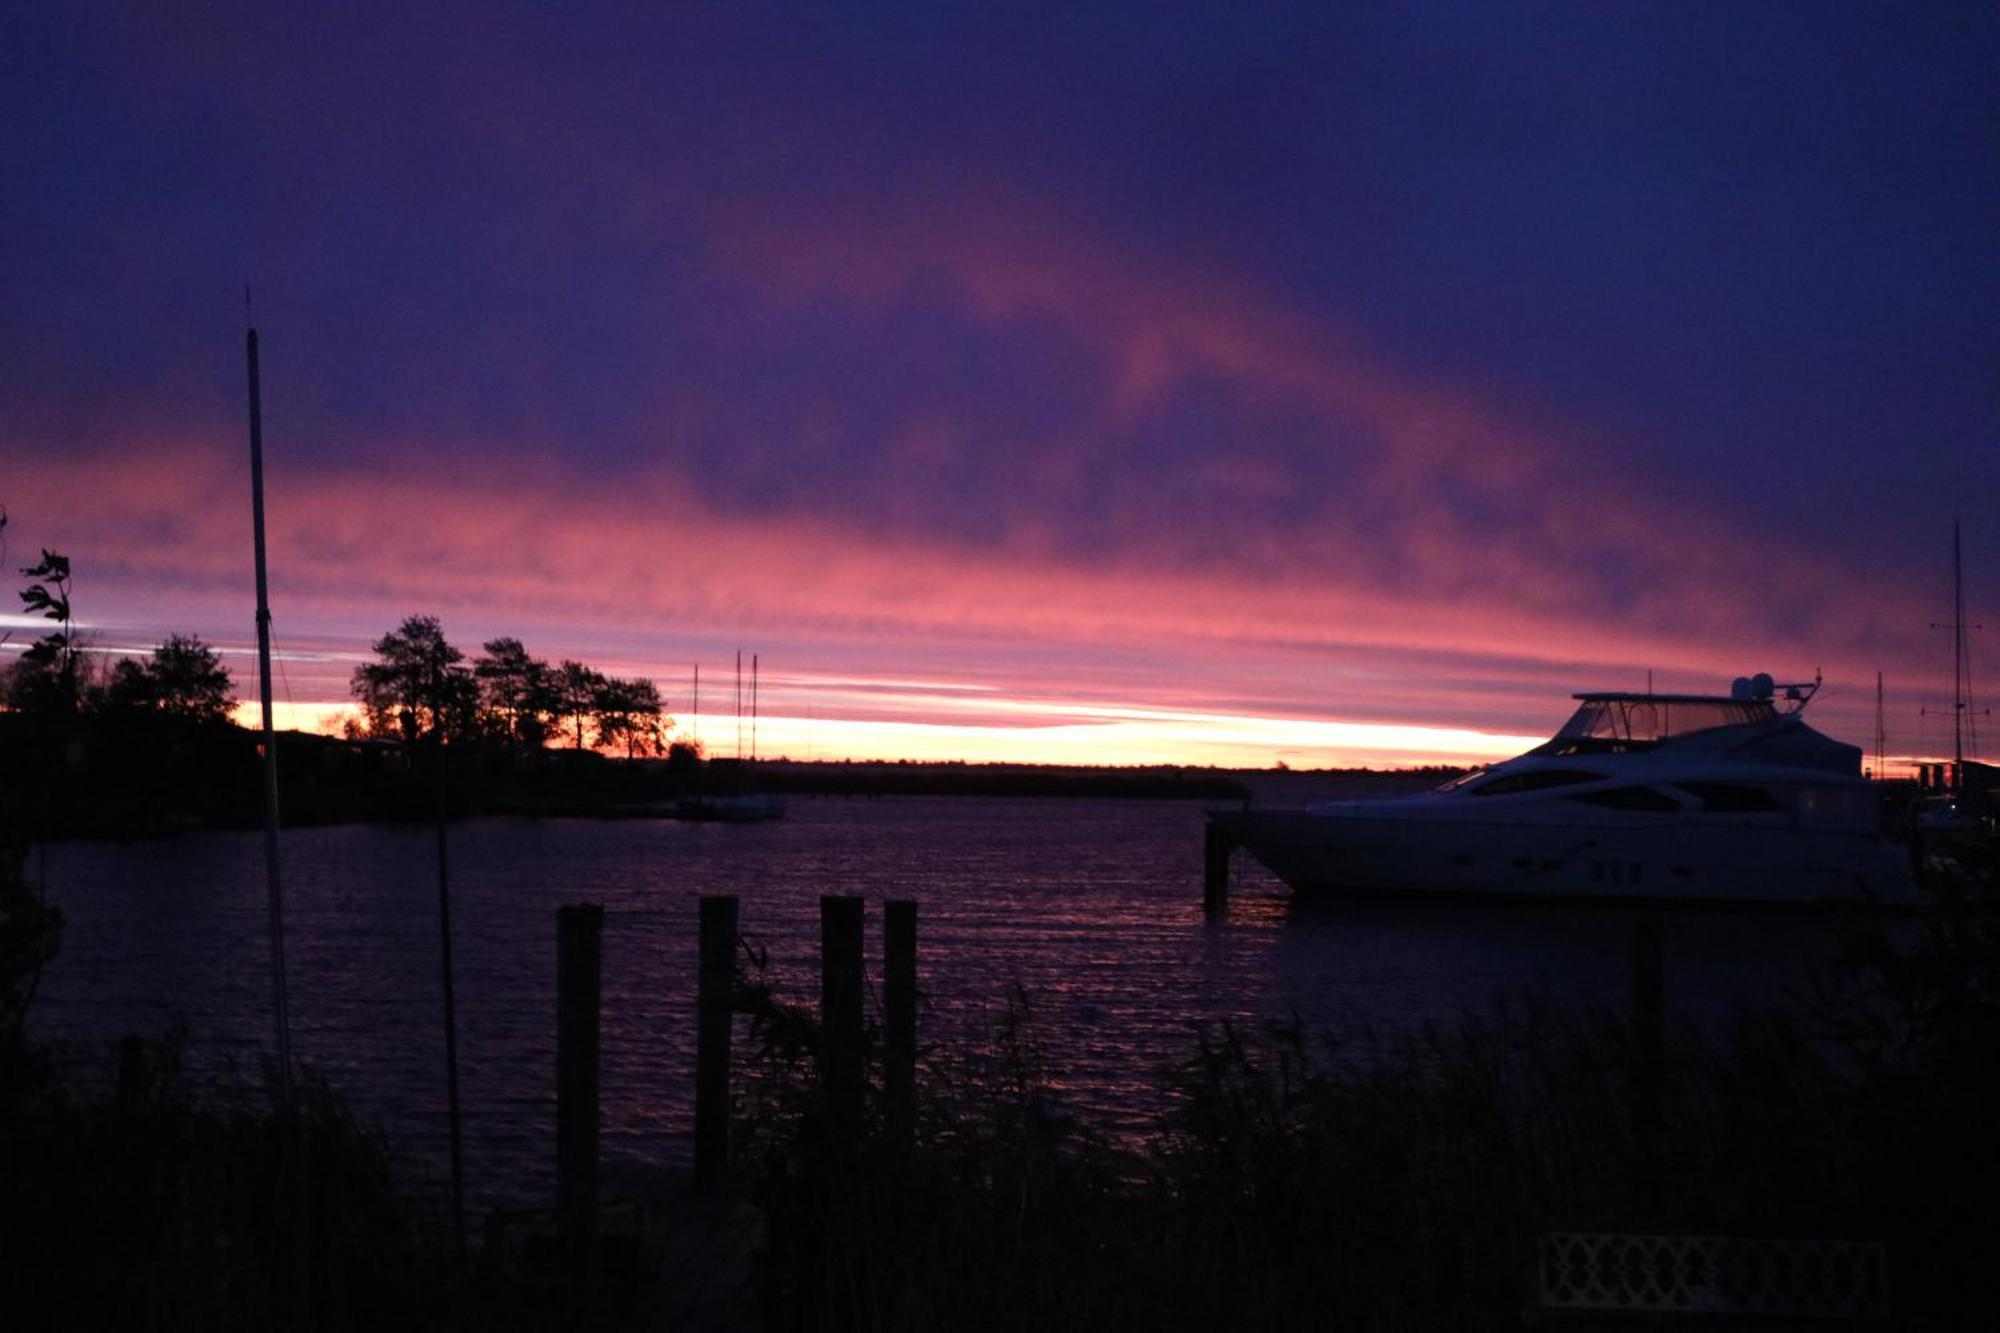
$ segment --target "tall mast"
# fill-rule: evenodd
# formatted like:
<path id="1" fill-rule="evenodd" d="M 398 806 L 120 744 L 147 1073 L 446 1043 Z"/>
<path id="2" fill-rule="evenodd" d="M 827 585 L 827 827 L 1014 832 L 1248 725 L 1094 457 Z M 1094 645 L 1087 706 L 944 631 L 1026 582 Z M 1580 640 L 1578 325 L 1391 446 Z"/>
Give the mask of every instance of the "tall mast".
<path id="1" fill-rule="evenodd" d="M 751 684 L 751 758 L 754 763 L 758 755 L 757 731 L 758 715 L 758 705 L 759 655 L 753 652 Z"/>
<path id="2" fill-rule="evenodd" d="M 1972 704 L 1970 648 L 1967 631 L 1982 627 L 1966 622 L 1962 569 L 1960 523 L 1954 519 L 1953 534 L 1953 616 L 1948 626 L 1933 621 L 1931 629 L 1949 628 L 1953 631 L 1954 691 L 1952 710 L 1953 736 L 1953 762 L 1949 772 L 1950 785 L 1955 786 L 1963 782 L 1963 767 L 1968 744 L 1976 756 L 1977 750 L 1976 716 Z"/>
<path id="3" fill-rule="evenodd" d="M 1964 752 L 1963 733 L 1969 690 L 1969 665 L 1965 637 L 1960 524 L 1955 518 L 1953 542 L 1953 572 L 1954 594 L 1953 622 L 1954 638 L 1954 692 L 1953 711 L 1954 733 L 1954 780 L 1962 780 Z"/>
<path id="4" fill-rule="evenodd" d="M 1952 782 L 1961 784 L 1966 774 L 1966 744 L 1969 738 L 1973 755 L 1978 755 L 1980 739 L 1976 717 L 1972 711 L 1972 642 L 1966 638 L 1966 631 L 1981 627 L 1976 624 L 1966 624 L 1966 573 L 1958 544 L 1958 519 L 1952 520 L 1952 678 Z M 1940 623 L 1929 628 L 1945 628 Z"/>
<path id="5" fill-rule="evenodd" d="M 739 647 L 735 656 L 735 687 L 736 739 L 736 759 L 740 762 L 743 757 L 743 700 L 741 651 Z"/>
<path id="6" fill-rule="evenodd" d="M 1876 689 L 1876 714 L 1874 740 L 1875 756 L 1875 777 L 1878 782 L 1886 780 L 1886 732 L 1883 679 L 1882 672 L 1878 670 Z"/>
<path id="7" fill-rule="evenodd" d="M 291 1100 L 291 1062 L 283 916 L 283 898 L 278 840 L 279 815 L 272 685 L 263 474 L 260 376 L 258 335 L 254 325 L 247 326 L 246 337 L 256 593 L 256 625 L 259 658 L 264 825 L 274 1029 L 281 1101 L 288 1108 Z M 246 287 L 246 314 L 250 296 Z"/>
<path id="8" fill-rule="evenodd" d="M 1963 766 L 1968 746 L 1977 754 L 1976 714 L 1973 710 L 1970 647 L 1967 631 L 1982 627 L 1967 622 L 1963 584 L 1960 525 L 1955 519 L 1953 533 L 1953 581 L 1954 599 L 1952 620 L 1954 665 L 1953 734 L 1953 781 L 1963 782 Z"/>
<path id="9" fill-rule="evenodd" d="M 700 672 L 699 664 L 695 663 L 693 674 L 693 685 L 691 709 L 693 729 L 693 740 L 696 751 L 699 752 L 699 694 Z"/>

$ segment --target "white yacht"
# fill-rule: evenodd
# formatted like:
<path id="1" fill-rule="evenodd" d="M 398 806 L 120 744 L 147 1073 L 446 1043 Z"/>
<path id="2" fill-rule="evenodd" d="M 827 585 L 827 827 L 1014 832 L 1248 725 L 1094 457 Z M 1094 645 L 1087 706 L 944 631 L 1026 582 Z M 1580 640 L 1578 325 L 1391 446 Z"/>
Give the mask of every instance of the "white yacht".
<path id="1" fill-rule="evenodd" d="M 1581 898 L 1802 902 L 1845 897 L 1900 904 L 1916 901 L 1908 849 L 1882 836 L 1878 792 L 1861 774 L 1861 751 L 1808 727 L 1799 715 L 1819 684 L 1781 685 L 1763 674 L 1737 680 L 1728 696 L 1610 692 L 1578 694 L 1578 710 L 1551 740 L 1524 754 L 1417 796 L 1214 813 L 1217 830 L 1301 893 L 1446 893 Z"/>

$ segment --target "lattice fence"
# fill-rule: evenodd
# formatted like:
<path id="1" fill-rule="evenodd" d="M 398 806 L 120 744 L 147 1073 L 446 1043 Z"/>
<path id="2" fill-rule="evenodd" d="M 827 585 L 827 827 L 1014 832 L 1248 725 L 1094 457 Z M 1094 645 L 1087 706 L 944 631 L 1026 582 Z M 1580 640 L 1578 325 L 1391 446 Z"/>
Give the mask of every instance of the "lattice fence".
<path id="1" fill-rule="evenodd" d="M 1646 1312 L 1861 1320 L 1886 1318 L 1890 1312 L 1886 1258 L 1882 1244 L 1866 1241 L 1592 1233 L 1552 1233 L 1542 1237 L 1538 1266 L 1539 1303 L 1543 1309 L 1607 1312 Z"/>

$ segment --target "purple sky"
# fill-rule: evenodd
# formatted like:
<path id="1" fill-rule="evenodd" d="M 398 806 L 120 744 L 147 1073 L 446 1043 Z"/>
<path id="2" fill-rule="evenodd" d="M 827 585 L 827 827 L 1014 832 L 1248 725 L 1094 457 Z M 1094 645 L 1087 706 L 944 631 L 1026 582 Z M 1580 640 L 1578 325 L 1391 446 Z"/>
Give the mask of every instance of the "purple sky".
<path id="1" fill-rule="evenodd" d="M 248 280 L 265 342 L 274 607 L 293 702 L 337 702 L 355 653 L 407 613 L 434 612 L 468 649 L 493 634 L 659 679 L 682 713 L 691 662 L 719 675 L 739 643 L 772 664 L 770 747 L 838 753 L 1381 762 L 1496 752 L 1559 721 L 1572 688 L 1719 688 L 1737 672 L 1828 673 L 1823 724 L 1857 742 L 1872 729 L 1874 671 L 1889 676 L 1892 750 L 1938 753 L 1941 733 L 1917 711 L 1949 690 L 1949 525 L 1962 516 L 1974 619 L 1994 625 L 2000 549 L 1991 496 L 2000 410 L 2000 13 L 1987 5 L 1479 5 L 753 7 L 13 6 L 0 23 L 0 482 L 12 566 L 51 544 L 77 561 L 79 608 L 106 647 L 142 646 L 175 629 L 240 646 L 251 624 L 240 335 Z"/>

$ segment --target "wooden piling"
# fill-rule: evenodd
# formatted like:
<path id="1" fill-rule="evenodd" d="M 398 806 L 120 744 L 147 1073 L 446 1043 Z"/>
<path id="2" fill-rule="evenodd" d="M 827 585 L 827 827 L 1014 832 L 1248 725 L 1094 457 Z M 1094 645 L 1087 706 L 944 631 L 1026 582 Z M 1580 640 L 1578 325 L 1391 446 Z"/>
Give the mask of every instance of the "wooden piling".
<path id="1" fill-rule="evenodd" d="M 1634 1160 L 1633 1192 L 1635 1207 L 1644 1215 L 1656 1213 L 1660 1205 L 1665 1166 L 1665 995 L 1663 921 L 1650 915 L 1634 923 L 1631 946 L 1629 1084 L 1631 1104 Z"/>
<path id="2" fill-rule="evenodd" d="M 886 1127 L 891 1143 L 907 1148 L 914 1130 L 917 1003 L 917 903 L 907 899 L 886 902 L 884 920 L 884 1057 L 883 1078 Z"/>
<path id="3" fill-rule="evenodd" d="M 137 1034 L 128 1034 L 120 1040 L 117 1058 L 116 1083 L 116 1104 L 121 1114 L 130 1115 L 136 1113 L 146 1100 L 149 1091 L 144 1042 Z"/>
<path id="4" fill-rule="evenodd" d="M 699 955 L 695 1119 L 695 1186 L 702 1191 L 715 1191 L 726 1172 L 729 1150 L 730 1068 L 739 902 L 735 896 L 702 896 L 699 902 Z"/>
<path id="5" fill-rule="evenodd" d="M 566 1290 L 573 1309 L 586 1299 L 594 1280 L 598 1202 L 598 1169 L 602 907 L 583 903 L 558 909 L 557 1155 L 558 1224 Z"/>
<path id="6" fill-rule="evenodd" d="M 864 901 L 860 897 L 828 895 L 821 898 L 822 968 L 820 1076 L 833 1110 L 842 1117 L 859 1119 L 864 1081 L 863 1005 L 864 977 L 863 967 Z"/>
<path id="7" fill-rule="evenodd" d="M 1204 839 L 1204 873 L 1203 884 L 1205 912 L 1211 915 L 1219 913 L 1226 907 L 1229 887 L 1230 862 L 1235 843 L 1228 832 L 1211 817 L 1205 826 Z"/>
<path id="8" fill-rule="evenodd" d="M 435 770 L 435 829 L 441 981 L 445 1051 L 448 1125 L 454 1248 L 461 1266 L 467 1259 L 464 1176 L 452 921 L 447 829 L 448 783 L 445 752 L 441 734 L 431 747 Z"/>

